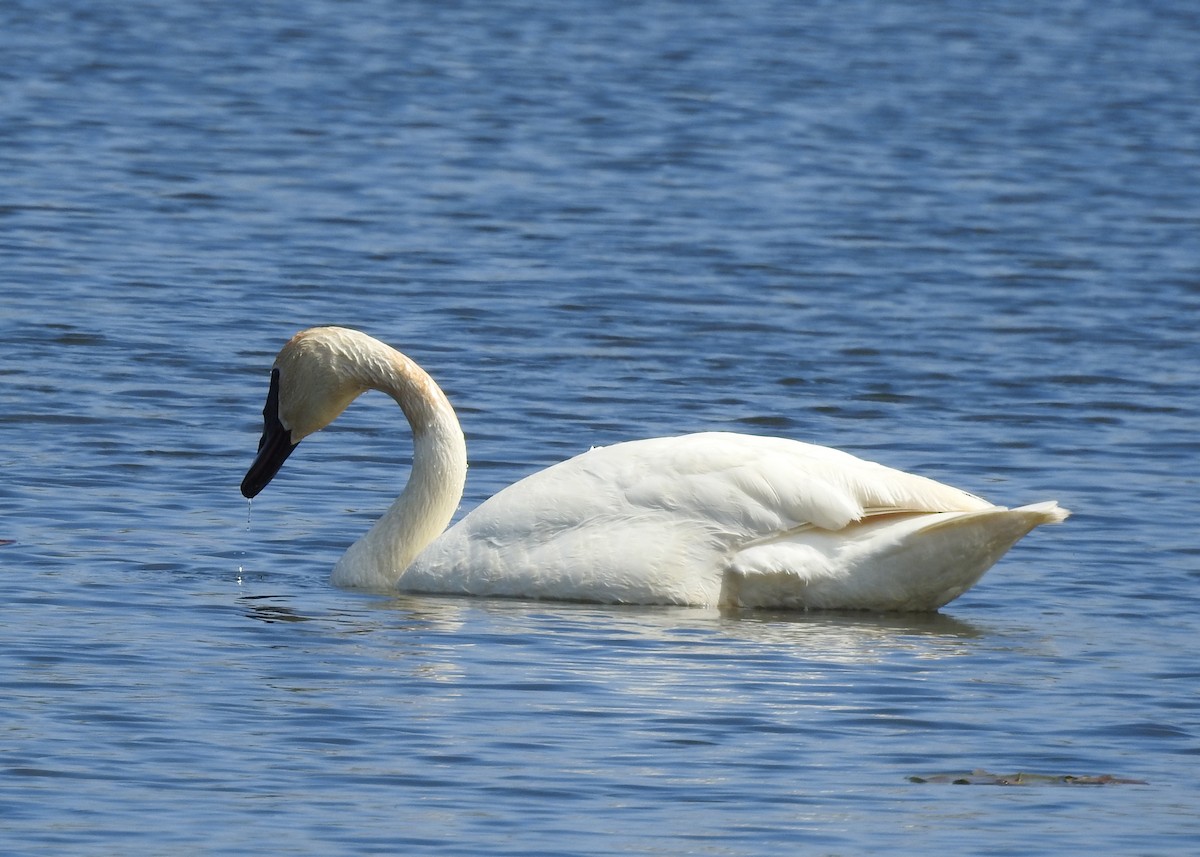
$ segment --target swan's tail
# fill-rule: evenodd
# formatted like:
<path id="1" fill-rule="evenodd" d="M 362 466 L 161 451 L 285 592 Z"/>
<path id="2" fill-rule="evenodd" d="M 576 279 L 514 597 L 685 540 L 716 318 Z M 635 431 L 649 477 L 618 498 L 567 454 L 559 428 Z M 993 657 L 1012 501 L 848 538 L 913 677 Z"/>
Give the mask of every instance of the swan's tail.
<path id="1" fill-rule="evenodd" d="M 839 531 L 806 530 L 771 544 L 749 548 L 738 555 L 726 579 L 721 602 L 747 607 L 770 606 L 809 609 L 880 609 L 898 611 L 928 611 L 937 609 L 969 589 L 1012 545 L 1037 526 L 1064 521 L 1070 512 L 1051 501 L 1014 508 L 994 507 L 977 511 L 881 516 Z"/>
<path id="2" fill-rule="evenodd" d="M 1061 523 L 1067 519 L 1071 513 L 1068 509 L 1061 507 L 1054 500 L 1015 508 L 1010 511 L 1025 513 L 1036 518 L 1034 525 Z"/>

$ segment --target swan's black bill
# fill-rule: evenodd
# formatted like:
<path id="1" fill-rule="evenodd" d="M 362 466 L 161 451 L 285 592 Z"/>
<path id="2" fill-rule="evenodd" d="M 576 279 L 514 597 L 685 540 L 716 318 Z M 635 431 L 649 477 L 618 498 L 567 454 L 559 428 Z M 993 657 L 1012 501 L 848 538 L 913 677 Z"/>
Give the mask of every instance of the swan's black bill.
<path id="1" fill-rule="evenodd" d="M 278 414 L 279 388 L 279 369 L 272 370 L 269 392 L 263 412 L 264 418 L 264 427 L 256 457 L 241 484 L 241 492 L 246 498 L 251 499 L 261 492 L 276 474 L 284 462 L 296 447 L 291 441 L 291 432 L 281 424 Z"/>

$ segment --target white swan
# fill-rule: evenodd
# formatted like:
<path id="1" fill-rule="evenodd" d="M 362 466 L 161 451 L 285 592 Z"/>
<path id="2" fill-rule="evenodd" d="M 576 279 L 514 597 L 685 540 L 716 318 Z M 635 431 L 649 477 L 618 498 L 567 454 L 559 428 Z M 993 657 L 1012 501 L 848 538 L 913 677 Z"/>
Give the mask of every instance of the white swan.
<path id="1" fill-rule="evenodd" d="M 871 463 L 836 450 L 790 440 L 725 433 L 707 433 L 634 441 L 592 450 L 523 479 L 493 496 L 444 533 L 461 499 L 467 466 L 464 438 L 451 405 L 431 377 L 405 355 L 358 331 L 324 326 L 300 332 L 284 346 L 274 363 L 258 453 L 241 486 L 250 499 L 265 487 L 301 439 L 331 423 L 353 399 L 370 388 L 386 392 L 399 403 L 413 431 L 413 461 L 408 485 L 379 521 L 345 552 L 333 571 L 334 584 L 360 588 L 620 603 L 904 611 L 934 610 L 963 593 L 1019 539 L 1039 524 L 1063 521 L 1069 513 L 1052 501 L 1009 510 L 938 482 Z"/>

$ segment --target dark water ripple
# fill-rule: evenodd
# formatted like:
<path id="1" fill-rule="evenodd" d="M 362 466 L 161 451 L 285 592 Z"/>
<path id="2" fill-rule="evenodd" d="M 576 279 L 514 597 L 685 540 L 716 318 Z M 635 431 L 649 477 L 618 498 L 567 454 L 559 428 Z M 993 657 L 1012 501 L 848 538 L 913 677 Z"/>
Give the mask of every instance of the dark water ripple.
<path id="1" fill-rule="evenodd" d="M 920 852 L 1192 854 L 1197 835 L 1199 573 L 1195 528 L 1200 296 L 1200 64 L 1194 62 L 1200 18 L 1187 2 L 1019 4 L 563 3 L 199 2 L 12 3 L 0 7 L 0 567 L 0 824 L 6 853 L 709 854 Z M 402 347 L 437 376 L 460 411 L 473 460 L 464 510 L 525 473 L 592 446 L 626 438 L 716 428 L 815 439 L 1012 503 L 1055 497 L 1076 512 L 1066 526 L 1035 535 L 938 617 L 812 616 L 369 597 L 331 590 L 325 579 L 340 550 L 395 496 L 411 449 L 386 402 L 367 400 L 304 450 L 249 512 L 236 490 L 256 439 L 267 365 L 286 336 L 315 322 L 357 325 Z M 1125 775 L 1149 786 L 985 789 L 913 784 L 909 776 L 974 771 Z"/>

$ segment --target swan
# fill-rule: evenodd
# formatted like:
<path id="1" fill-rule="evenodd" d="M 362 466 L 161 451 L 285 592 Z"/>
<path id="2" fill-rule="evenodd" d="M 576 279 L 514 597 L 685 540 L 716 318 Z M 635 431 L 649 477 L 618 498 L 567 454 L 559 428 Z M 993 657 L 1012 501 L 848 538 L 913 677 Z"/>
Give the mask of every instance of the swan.
<path id="1" fill-rule="evenodd" d="M 362 392 L 379 389 L 397 401 L 412 430 L 413 454 L 408 484 L 386 512 L 338 561 L 331 576 L 335 585 L 362 589 L 612 603 L 796 609 L 936 610 L 967 590 L 1014 544 L 1037 525 L 1063 521 L 1070 513 L 1052 501 L 1008 509 L 936 481 L 866 461 L 841 451 L 788 439 L 713 432 L 630 441 L 593 449 L 520 480 L 487 500 L 446 531 L 463 494 L 467 465 L 464 435 L 448 399 L 430 376 L 407 356 L 359 330 L 318 326 L 298 333 L 282 348 L 273 364 L 258 452 L 240 487 L 245 498 L 258 496 L 302 439 L 328 425 Z"/>

